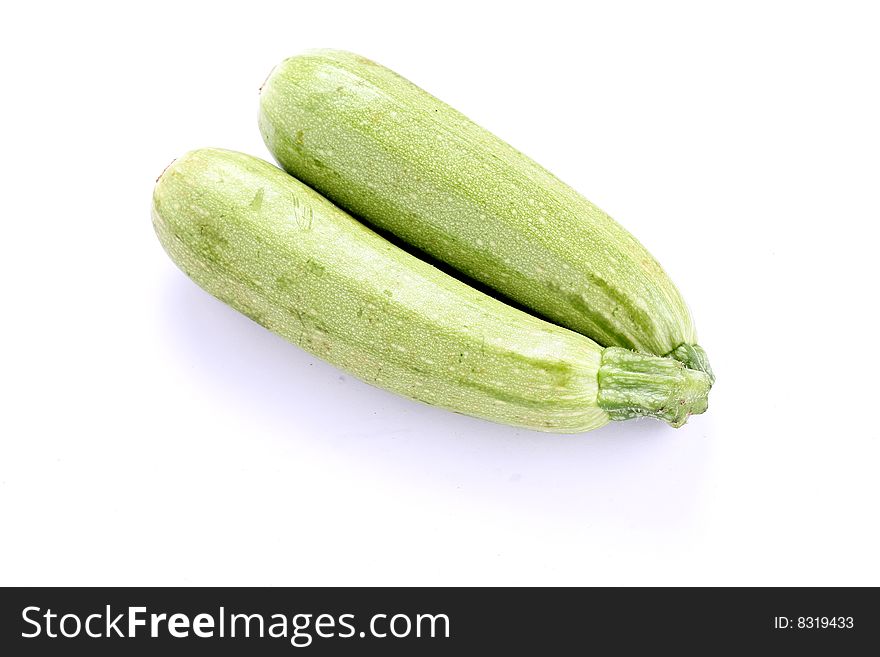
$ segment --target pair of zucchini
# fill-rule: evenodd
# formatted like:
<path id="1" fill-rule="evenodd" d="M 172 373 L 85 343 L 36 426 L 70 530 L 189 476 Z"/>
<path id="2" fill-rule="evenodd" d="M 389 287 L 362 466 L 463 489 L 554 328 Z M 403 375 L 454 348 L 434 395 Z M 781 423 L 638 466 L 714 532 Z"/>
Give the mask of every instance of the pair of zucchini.
<path id="1" fill-rule="evenodd" d="M 548 431 L 576 432 L 646 414 L 680 427 L 690 414 L 704 412 L 713 377 L 680 294 L 650 254 L 611 218 L 525 156 L 395 73 L 357 55 L 335 51 L 315 51 L 286 60 L 276 67 L 261 89 L 260 130 L 273 155 L 290 175 L 255 157 L 217 149 L 196 150 L 175 161 L 160 177 L 153 195 L 153 222 L 160 241 L 175 263 L 207 291 L 299 346 L 373 384 L 425 402 L 491 420 Z M 352 217 L 346 210 L 550 320 L 545 321 L 481 292 L 392 244 Z"/>

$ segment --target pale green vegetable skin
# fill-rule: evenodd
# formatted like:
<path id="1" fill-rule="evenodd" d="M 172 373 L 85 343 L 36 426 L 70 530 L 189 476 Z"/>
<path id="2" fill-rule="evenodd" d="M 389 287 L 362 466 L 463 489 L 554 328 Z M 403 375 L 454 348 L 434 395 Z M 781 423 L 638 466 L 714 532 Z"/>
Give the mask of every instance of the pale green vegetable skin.
<path id="1" fill-rule="evenodd" d="M 709 379 L 674 360 L 601 347 L 587 338 L 524 313 L 478 291 L 396 247 L 281 170 L 257 158 L 230 151 L 203 148 L 174 161 L 161 176 L 154 190 L 152 216 L 158 238 L 174 262 L 204 289 L 277 334 L 370 383 L 434 405 L 504 423 L 549 431 L 574 432 L 596 428 L 612 420 L 652 414 L 678 426 L 691 414 L 705 411 Z"/>
<path id="2" fill-rule="evenodd" d="M 696 345 L 696 333 L 687 307 L 675 286 L 647 250 L 613 219 L 539 165 L 452 108 L 390 70 L 355 54 L 319 49 L 285 60 L 274 69 L 260 91 L 260 128 L 267 146 L 284 169 L 351 213 L 387 231 L 549 319 L 606 345 L 675 357 L 712 375 L 704 351 Z"/>

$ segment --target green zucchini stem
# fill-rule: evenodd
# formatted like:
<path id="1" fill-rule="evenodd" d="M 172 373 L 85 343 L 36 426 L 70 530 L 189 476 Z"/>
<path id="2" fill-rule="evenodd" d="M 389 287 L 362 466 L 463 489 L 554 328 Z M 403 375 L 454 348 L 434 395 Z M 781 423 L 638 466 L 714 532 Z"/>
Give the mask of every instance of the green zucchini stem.
<path id="1" fill-rule="evenodd" d="M 709 377 L 714 385 L 715 377 L 708 360 L 708 357 L 704 349 L 698 345 L 684 344 L 684 343 L 665 355 L 681 362 L 688 368 L 706 373 Z"/>
<path id="2" fill-rule="evenodd" d="M 703 413 L 708 408 L 708 394 L 713 382 L 711 374 L 697 369 L 691 369 L 682 362 L 673 358 L 654 356 L 617 347 L 609 347 L 604 350 L 598 376 L 599 389 L 598 404 L 614 420 L 625 420 L 640 416 L 651 416 L 665 421 L 674 427 L 682 426 L 690 415 Z"/>

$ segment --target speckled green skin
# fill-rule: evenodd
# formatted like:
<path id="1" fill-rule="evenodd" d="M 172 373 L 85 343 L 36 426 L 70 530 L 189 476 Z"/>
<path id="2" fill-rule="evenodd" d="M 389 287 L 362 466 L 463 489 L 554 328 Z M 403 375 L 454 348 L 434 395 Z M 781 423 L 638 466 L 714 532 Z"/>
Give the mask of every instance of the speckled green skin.
<path id="1" fill-rule="evenodd" d="M 202 287 L 252 319 L 312 353 L 373 384 L 428 403 L 501 422 L 555 431 L 584 431 L 607 423 L 610 417 L 596 405 L 597 378 L 602 348 L 581 336 L 550 325 L 492 299 L 397 248 L 276 167 L 247 155 L 217 150 L 199 150 L 178 159 L 162 174 L 153 197 L 153 218 L 158 237 L 173 260 Z"/>
<path id="2" fill-rule="evenodd" d="M 531 316 L 491 298 L 396 247 L 281 170 L 257 158 L 230 151 L 203 148 L 174 161 L 161 176 L 154 190 L 152 216 L 158 238 L 174 262 L 204 289 L 291 342 L 373 384 L 434 405 L 504 423 L 548 431 L 575 432 L 597 428 L 610 420 L 649 414 L 676 424 L 705 406 L 706 375 L 679 367 L 691 376 L 667 385 L 669 360 L 633 354 L 646 375 L 620 364 L 623 350 L 605 350 L 589 339 Z M 660 366 L 661 377 L 654 380 L 652 360 Z M 694 405 L 686 388 L 702 398 Z M 610 411 L 599 407 L 601 391 Z M 603 371 L 603 359 L 611 355 L 607 369 Z M 601 371 L 604 391 L 598 389 Z"/>
<path id="3" fill-rule="evenodd" d="M 340 206 L 557 323 L 594 339 L 600 344 L 677 357 L 684 354 L 687 365 L 710 372 L 702 348 L 673 352 L 682 345 L 695 345 L 696 335 L 689 311 L 675 286 L 647 250 L 613 219 L 532 160 L 415 85 L 382 66 L 352 53 L 319 49 L 283 61 L 272 72 L 261 89 L 260 128 L 267 146 L 286 170 Z"/>

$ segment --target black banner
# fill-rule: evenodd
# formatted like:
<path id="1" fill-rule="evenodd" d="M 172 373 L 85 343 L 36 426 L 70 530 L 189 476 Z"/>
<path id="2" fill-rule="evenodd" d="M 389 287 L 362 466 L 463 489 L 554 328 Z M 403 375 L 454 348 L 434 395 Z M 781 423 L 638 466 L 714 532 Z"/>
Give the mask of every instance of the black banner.
<path id="1" fill-rule="evenodd" d="M 880 646 L 880 606 L 875 589 L 813 588 L 691 588 L 493 589 L 429 588 L 182 588 L 9 588 L 0 590 L 0 651 L 7 655 L 61 655 L 79 649 L 90 655 L 150 654 L 175 655 L 208 654 L 253 655 L 330 654 L 439 655 L 485 650 L 493 654 L 563 654 L 599 649 L 622 655 L 648 650 L 690 654 L 713 654 L 720 650 L 798 651 L 802 654 L 863 654 Z"/>

